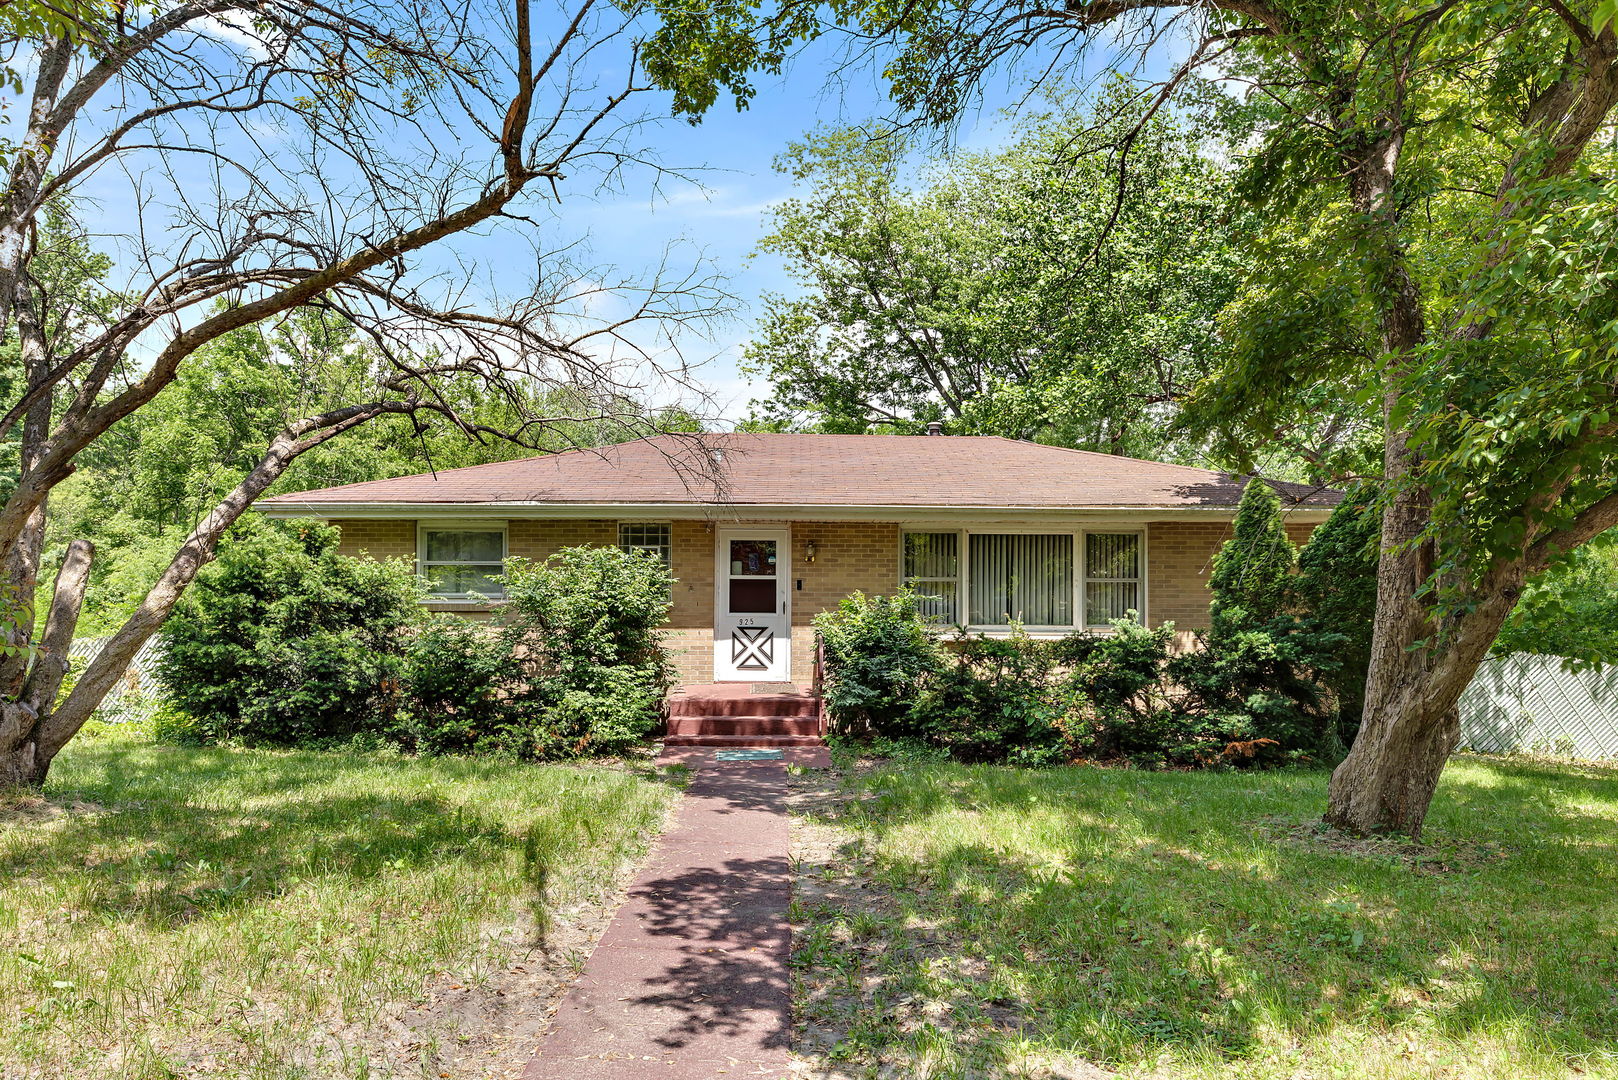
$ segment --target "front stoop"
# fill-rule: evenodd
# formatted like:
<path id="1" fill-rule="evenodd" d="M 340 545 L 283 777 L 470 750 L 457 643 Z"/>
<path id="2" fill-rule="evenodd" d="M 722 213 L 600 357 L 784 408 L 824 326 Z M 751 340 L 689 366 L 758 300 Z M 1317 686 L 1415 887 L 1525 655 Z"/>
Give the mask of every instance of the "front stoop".
<path id="1" fill-rule="evenodd" d="M 824 742 L 818 698 L 806 687 L 787 692 L 772 690 L 755 693 L 750 683 L 684 686 L 671 694 L 667 702 L 668 715 L 664 741 L 665 746 L 693 746 L 752 748 L 821 746 Z"/>

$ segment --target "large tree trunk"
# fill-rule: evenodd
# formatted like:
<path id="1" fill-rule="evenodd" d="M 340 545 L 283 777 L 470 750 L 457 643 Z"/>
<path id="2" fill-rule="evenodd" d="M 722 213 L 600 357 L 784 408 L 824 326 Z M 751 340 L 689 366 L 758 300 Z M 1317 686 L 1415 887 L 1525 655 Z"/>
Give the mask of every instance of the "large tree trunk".
<path id="1" fill-rule="evenodd" d="M 1357 834 L 1395 834 L 1419 837 L 1444 768 L 1460 739 L 1460 717 L 1456 704 L 1491 647 L 1520 592 L 1524 570 L 1519 564 L 1491 571 L 1474 590 L 1475 605 L 1463 615 L 1438 623 L 1428 603 L 1416 594 L 1431 574 L 1430 541 L 1411 543 L 1425 523 L 1426 511 L 1420 488 L 1414 486 L 1396 495 L 1385 516 L 1378 580 L 1378 602 L 1362 724 L 1349 754 L 1332 774 L 1326 822 Z"/>
<path id="2" fill-rule="evenodd" d="M 1440 776 L 1460 737 L 1460 716 L 1453 703 L 1437 712 L 1428 692 L 1431 673 L 1424 655 L 1411 653 L 1402 664 L 1373 665 L 1363 722 L 1350 752 L 1332 774 L 1326 822 L 1360 835 L 1385 834 L 1419 836 Z"/>
<path id="3" fill-rule="evenodd" d="M 1503 596 L 1486 611 L 1466 617 L 1457 639 L 1436 650 L 1427 647 L 1408 651 L 1399 656 L 1373 656 L 1362 724 L 1351 751 L 1331 777 L 1326 823 L 1361 835 L 1394 834 L 1419 838 L 1441 775 L 1460 738 L 1459 699 L 1485 656 L 1512 604 Z"/>
<path id="4" fill-rule="evenodd" d="M 42 787 L 54 758 L 96 711 L 141 648 L 161 626 L 198 572 L 213 558 L 220 538 L 300 454 L 380 415 L 408 411 L 408 402 L 388 401 L 352 406 L 293 424 L 278 435 L 256 467 L 194 528 L 136 611 L 102 647 L 61 703 L 55 701 L 67 669 L 66 658 L 79 617 L 94 549 L 83 539 L 71 544 L 58 577 L 46 626 L 19 700 L 0 704 L 0 785 Z"/>
<path id="5" fill-rule="evenodd" d="M 0 786 L 42 786 L 54 752 L 47 752 L 39 743 L 45 732 L 41 719 L 50 717 L 69 666 L 69 654 L 88 582 L 94 548 L 89 541 L 80 539 L 70 544 L 58 573 L 44 632 L 37 646 L 26 657 L 32 660 L 21 693 L 0 704 Z"/>

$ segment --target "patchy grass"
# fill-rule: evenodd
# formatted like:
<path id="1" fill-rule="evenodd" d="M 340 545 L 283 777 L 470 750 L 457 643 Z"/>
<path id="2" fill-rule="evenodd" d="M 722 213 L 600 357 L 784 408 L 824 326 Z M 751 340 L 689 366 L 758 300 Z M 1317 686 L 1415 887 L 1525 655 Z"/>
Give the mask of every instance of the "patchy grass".
<path id="1" fill-rule="evenodd" d="M 820 1043 L 818 1075 L 936 1077 L 1393 1078 L 1618 1077 L 1618 769 L 1468 757 L 1450 765 L 1421 844 L 1354 841 L 1317 829 L 1326 773 L 1158 773 L 1080 768 L 1038 771 L 928 764 L 857 766 L 845 774 L 840 797 L 810 815 L 805 827 L 839 830 L 846 845 L 840 857 L 819 860 L 817 891 L 800 891 L 797 974 L 806 1047 Z"/>
<path id="2" fill-rule="evenodd" d="M 648 846 L 674 793 L 641 769 L 535 766 L 383 756 L 161 747 L 116 737 L 73 744 L 54 768 L 45 798 L 0 797 L 0 1075 L 9 1080 L 51 1077 L 145 1080 L 198 1076 L 284 1080 L 397 1075 L 408 1061 L 415 1075 L 452 1075 L 431 1043 L 443 1033 L 432 1025 L 460 1008 L 460 996 L 541 964 L 561 947 L 575 965 L 588 945 L 573 926 L 615 891 L 629 863 Z M 457 1065 L 453 1075 L 494 1075 Z"/>

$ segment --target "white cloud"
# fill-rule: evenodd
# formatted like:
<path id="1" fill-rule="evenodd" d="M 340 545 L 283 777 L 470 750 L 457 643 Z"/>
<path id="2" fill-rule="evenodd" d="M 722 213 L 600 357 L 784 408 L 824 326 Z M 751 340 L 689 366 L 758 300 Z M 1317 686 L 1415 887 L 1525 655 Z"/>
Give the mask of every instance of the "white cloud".
<path id="1" fill-rule="evenodd" d="M 211 16 L 198 21 L 197 27 L 201 32 L 225 44 L 233 46 L 254 60 L 268 59 L 269 51 L 261 35 L 253 29 L 247 16 L 240 12 L 230 12 L 220 16 Z"/>

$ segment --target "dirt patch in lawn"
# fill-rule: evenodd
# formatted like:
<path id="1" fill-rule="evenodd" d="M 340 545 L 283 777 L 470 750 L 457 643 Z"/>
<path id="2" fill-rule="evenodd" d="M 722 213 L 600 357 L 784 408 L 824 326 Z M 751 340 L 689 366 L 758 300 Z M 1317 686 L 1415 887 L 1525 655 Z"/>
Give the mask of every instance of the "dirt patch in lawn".
<path id="1" fill-rule="evenodd" d="M 1257 830 L 1275 843 L 1314 851 L 1403 864 L 1412 868 L 1437 873 L 1468 871 L 1491 862 L 1509 858 L 1509 851 L 1496 843 L 1447 841 L 1421 842 L 1398 836 L 1364 837 L 1335 828 L 1317 819 L 1302 822 L 1274 816 L 1259 819 Z"/>
<path id="2" fill-rule="evenodd" d="M 484 955 L 504 962 L 497 964 L 487 961 L 474 971 L 444 973 L 416 1003 L 390 1003 L 377 1024 L 334 1026 L 328 1047 L 311 1047 L 311 1057 L 337 1061 L 363 1052 L 373 1076 L 392 1078 L 436 1077 L 451 1080 L 518 1080 L 547 1033 L 560 1000 L 584 966 L 620 905 L 640 863 L 637 859 L 619 867 L 617 890 L 612 895 L 549 913 L 543 929 L 528 912 L 512 924 L 490 929 L 491 942 Z M 678 799 L 670 806 L 661 829 L 667 830 L 679 808 Z"/>
<path id="3" fill-rule="evenodd" d="M 394 1005 L 384 1011 L 381 1023 L 368 1028 L 340 1028 L 333 1031 L 333 1042 L 367 1054 L 374 1075 L 393 1077 L 445 1077 L 457 1080 L 512 1080 L 520 1076 L 549 1027 L 556 1005 L 583 965 L 623 897 L 619 895 L 607 901 L 556 913 L 542 940 L 531 918 L 502 932 L 494 955 L 505 954 L 506 965 L 455 976 L 447 974 L 428 990 L 424 1002 Z"/>
<path id="4" fill-rule="evenodd" d="M 35 825 L 68 818 L 105 812 L 105 808 L 95 803 L 76 800 L 55 801 L 28 789 L 0 789 L 0 825 L 17 824 Z"/>

